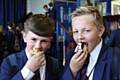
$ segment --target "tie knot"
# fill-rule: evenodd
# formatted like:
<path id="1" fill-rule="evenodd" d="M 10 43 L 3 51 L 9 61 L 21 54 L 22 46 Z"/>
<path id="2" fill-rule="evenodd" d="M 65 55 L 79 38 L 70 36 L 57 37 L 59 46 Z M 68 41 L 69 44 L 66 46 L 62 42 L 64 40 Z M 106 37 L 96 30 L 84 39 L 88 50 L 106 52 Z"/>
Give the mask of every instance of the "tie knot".
<path id="1" fill-rule="evenodd" d="M 35 70 L 35 76 L 31 79 L 34 80 L 40 80 L 40 73 L 38 69 L 36 72 Z"/>
<path id="2" fill-rule="evenodd" d="M 90 54 L 88 53 L 86 60 L 89 64 L 89 62 Z"/>

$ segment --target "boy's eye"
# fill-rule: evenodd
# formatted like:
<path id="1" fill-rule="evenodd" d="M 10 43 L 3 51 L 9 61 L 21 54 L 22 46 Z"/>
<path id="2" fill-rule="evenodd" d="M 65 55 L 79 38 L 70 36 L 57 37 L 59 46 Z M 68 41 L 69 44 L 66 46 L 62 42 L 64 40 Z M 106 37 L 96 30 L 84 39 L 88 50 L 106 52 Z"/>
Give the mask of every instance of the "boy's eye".
<path id="1" fill-rule="evenodd" d="M 92 30 L 84 30 L 84 32 L 90 32 Z"/>
<path id="2" fill-rule="evenodd" d="M 84 33 L 89 32 L 92 30 L 83 30 L 80 32 Z M 74 33 L 79 33 L 79 31 L 74 31 L 71 33 L 76 34 Z"/>
<path id="3" fill-rule="evenodd" d="M 35 38 L 30 39 L 33 41 L 34 41 L 38 40 Z"/>
<path id="4" fill-rule="evenodd" d="M 73 33 L 78 33 L 78 31 L 74 31 L 71 33 L 75 34 Z"/>

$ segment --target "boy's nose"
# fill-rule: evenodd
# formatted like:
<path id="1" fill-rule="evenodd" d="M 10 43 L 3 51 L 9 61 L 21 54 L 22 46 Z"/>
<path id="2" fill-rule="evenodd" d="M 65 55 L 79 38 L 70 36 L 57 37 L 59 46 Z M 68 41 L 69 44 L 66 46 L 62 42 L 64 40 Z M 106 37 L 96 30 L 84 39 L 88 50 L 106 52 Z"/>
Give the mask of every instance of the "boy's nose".
<path id="1" fill-rule="evenodd" d="M 84 38 L 83 34 L 79 33 L 78 35 L 78 39 L 81 40 L 85 39 Z"/>
<path id="2" fill-rule="evenodd" d="M 35 47 L 35 48 L 39 48 L 37 49 L 42 48 L 41 42 L 36 42 Z"/>

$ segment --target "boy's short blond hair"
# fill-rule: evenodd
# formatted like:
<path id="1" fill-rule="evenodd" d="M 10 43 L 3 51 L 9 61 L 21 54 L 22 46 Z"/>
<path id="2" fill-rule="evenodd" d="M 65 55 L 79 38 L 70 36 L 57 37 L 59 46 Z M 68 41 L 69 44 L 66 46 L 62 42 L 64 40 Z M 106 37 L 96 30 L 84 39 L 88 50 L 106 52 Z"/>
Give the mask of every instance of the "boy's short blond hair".
<path id="1" fill-rule="evenodd" d="M 72 18 L 84 15 L 92 15 L 94 17 L 96 26 L 99 26 L 97 27 L 102 26 L 103 26 L 103 18 L 97 8 L 92 6 L 83 6 L 78 8 L 71 14 L 71 16 Z"/>

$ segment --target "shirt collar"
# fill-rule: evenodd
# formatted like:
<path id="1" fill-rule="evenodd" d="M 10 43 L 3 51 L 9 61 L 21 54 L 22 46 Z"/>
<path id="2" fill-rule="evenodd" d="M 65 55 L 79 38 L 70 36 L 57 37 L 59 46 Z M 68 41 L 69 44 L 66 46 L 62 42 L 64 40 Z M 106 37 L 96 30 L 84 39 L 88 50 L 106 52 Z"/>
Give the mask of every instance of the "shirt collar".
<path id="1" fill-rule="evenodd" d="M 93 61 L 97 61 L 98 57 L 100 53 L 100 51 L 102 47 L 103 40 L 101 38 L 101 40 L 97 46 L 95 48 L 90 54 L 91 58 Z"/>
<path id="2" fill-rule="evenodd" d="M 31 57 L 30 53 L 28 51 L 26 47 L 25 49 L 26 55 L 28 59 Z"/>

